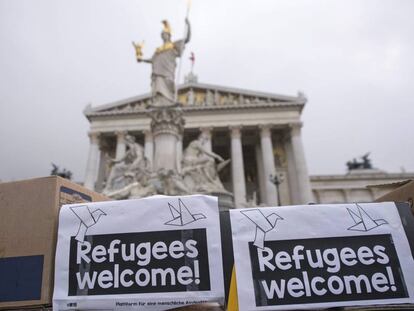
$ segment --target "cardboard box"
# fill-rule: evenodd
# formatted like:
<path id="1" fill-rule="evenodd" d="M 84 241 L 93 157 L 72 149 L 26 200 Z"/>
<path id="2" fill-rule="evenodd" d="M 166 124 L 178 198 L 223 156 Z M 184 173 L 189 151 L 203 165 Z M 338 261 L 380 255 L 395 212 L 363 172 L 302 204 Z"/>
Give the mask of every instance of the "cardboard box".
<path id="1" fill-rule="evenodd" d="M 382 196 L 375 200 L 377 202 L 393 201 L 396 202 L 407 202 L 409 203 L 412 210 L 414 211 L 413 201 L 414 197 L 414 181 L 412 180 L 409 180 L 398 183 L 395 183 L 391 185 L 395 185 L 395 189 L 392 191 Z M 382 185 L 377 186 L 381 188 Z M 370 186 L 373 187 L 375 186 Z"/>
<path id="2" fill-rule="evenodd" d="M 399 183 L 395 183 L 392 185 L 397 185 L 394 190 L 382 196 L 375 200 L 377 202 L 383 202 L 390 201 L 397 202 L 397 208 L 400 214 L 401 219 L 404 226 L 404 229 L 408 238 L 414 259 L 414 206 L 413 202 L 414 194 L 414 180 L 408 180 Z"/>
<path id="3" fill-rule="evenodd" d="M 101 201 L 108 200 L 106 197 L 60 177 L 54 176 L 7 183 L 0 183 L 0 309 L 52 304 L 54 261 L 54 256 L 57 238 L 57 226 L 59 209 L 64 204 L 91 201 Z"/>

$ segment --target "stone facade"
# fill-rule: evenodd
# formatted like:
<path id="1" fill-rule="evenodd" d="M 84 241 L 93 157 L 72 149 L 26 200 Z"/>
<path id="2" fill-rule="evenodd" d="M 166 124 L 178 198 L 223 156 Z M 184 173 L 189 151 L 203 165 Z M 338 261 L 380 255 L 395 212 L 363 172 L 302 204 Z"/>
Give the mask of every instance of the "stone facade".
<path id="1" fill-rule="evenodd" d="M 183 139 L 177 141 L 177 167 L 179 168 L 183 149 L 203 131 L 209 138 L 206 147 L 226 159 L 231 158 L 231 164 L 220 172 L 220 177 L 226 190 L 233 193 L 236 206 L 244 206 L 251 204 L 277 205 L 279 199 L 282 204 L 298 204 L 313 201 L 301 136 L 301 112 L 307 100 L 302 96 L 288 96 L 237 89 L 199 83 L 195 81 L 190 81 L 179 87 L 178 95 L 185 117 L 185 123 L 183 131 Z M 109 168 L 106 159 L 122 157 L 125 151 L 124 139 L 126 134 L 135 136 L 138 142 L 145 146 L 145 154 L 153 166 L 154 154 L 154 138 L 150 134 L 150 120 L 147 109 L 151 94 L 147 94 L 111 104 L 95 107 L 87 107 L 84 112 L 90 123 L 90 148 L 84 186 L 98 191 L 102 191 Z M 271 180 L 270 175 L 284 175 L 284 180 L 278 192 Z"/>
<path id="2" fill-rule="evenodd" d="M 220 178 L 226 190 L 233 193 L 236 207 L 259 205 L 284 205 L 314 203 L 333 203 L 359 201 L 371 201 L 387 191 L 385 187 L 378 193 L 365 187 L 369 185 L 400 181 L 405 179 L 414 178 L 414 174 L 386 174 L 382 172 L 363 172 L 344 175 L 314 176 L 309 177 L 301 133 L 301 114 L 307 100 L 301 92 L 296 96 L 287 96 L 199 83 L 194 76 L 178 88 L 178 101 L 181 103 L 186 125 L 181 124 L 183 135 L 176 142 L 177 153 L 175 158 L 167 159 L 164 162 L 180 171 L 183 150 L 202 132 L 208 137 L 204 147 L 227 159 L 231 159 L 231 163 L 220 172 Z M 121 159 L 125 152 L 125 135 L 133 135 L 144 148 L 150 166 L 155 166 L 154 136 L 151 131 L 151 119 L 147 108 L 151 98 L 150 93 L 105 105 L 95 107 L 87 106 L 84 113 L 90 122 L 90 147 L 84 184 L 91 189 L 102 191 L 110 169 L 108 158 Z M 277 175 L 282 181 L 277 187 L 270 179 Z"/>
<path id="3" fill-rule="evenodd" d="M 371 202 L 396 188 L 395 184 L 403 180 L 414 179 L 414 173 L 388 173 L 377 170 L 356 170 L 344 175 L 335 175 L 311 176 L 311 182 L 315 203 L 320 203 Z"/>

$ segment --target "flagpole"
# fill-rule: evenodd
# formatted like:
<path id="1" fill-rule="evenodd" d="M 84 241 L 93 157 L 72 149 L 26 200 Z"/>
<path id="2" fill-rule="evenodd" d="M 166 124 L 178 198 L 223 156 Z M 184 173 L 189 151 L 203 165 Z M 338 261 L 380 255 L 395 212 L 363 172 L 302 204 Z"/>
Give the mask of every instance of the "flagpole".
<path id="1" fill-rule="evenodd" d="M 193 74 L 194 65 L 195 59 L 194 52 L 191 52 L 191 59 L 190 57 L 191 61 L 191 73 Z"/>
<path id="2" fill-rule="evenodd" d="M 186 34 L 187 26 L 186 24 L 184 27 L 184 36 L 183 36 L 181 49 L 180 49 L 182 52 L 179 58 L 179 61 L 177 73 L 175 84 L 175 91 L 174 98 L 174 102 L 177 103 L 178 97 L 178 85 L 181 73 L 182 60 L 182 56 L 184 52 L 185 44 L 185 37 L 187 33 Z M 191 5 L 191 0 L 187 0 L 187 6 L 186 17 L 185 19 L 187 20 L 189 16 L 189 13 Z"/>

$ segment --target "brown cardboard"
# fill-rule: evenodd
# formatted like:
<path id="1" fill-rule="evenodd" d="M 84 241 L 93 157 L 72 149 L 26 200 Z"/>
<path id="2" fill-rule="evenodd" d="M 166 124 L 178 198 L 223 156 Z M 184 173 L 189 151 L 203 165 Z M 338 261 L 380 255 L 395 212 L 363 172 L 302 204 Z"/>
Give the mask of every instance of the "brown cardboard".
<path id="1" fill-rule="evenodd" d="M 375 200 L 377 202 L 393 201 L 396 202 L 407 202 L 409 203 L 412 210 L 414 209 L 413 205 L 414 193 L 414 182 L 413 180 L 410 180 L 399 183 L 397 186 L 394 190 L 382 196 Z"/>
<path id="2" fill-rule="evenodd" d="M 57 231 L 58 213 L 61 206 L 65 204 L 89 201 L 101 201 L 108 200 L 106 197 L 60 177 L 54 176 L 6 183 L 0 183 L 0 258 L 3 262 L 22 258 L 26 259 L 36 258 L 37 262 L 41 262 L 41 255 L 43 255 L 43 270 L 41 278 L 41 294 L 40 299 L 36 300 L 6 301 L 0 302 L 0 309 L 14 307 L 18 307 L 51 304 L 53 289 L 54 255 L 57 238 Z M 25 256 L 37 256 L 35 257 L 23 257 Z M 0 299 L 2 294 L 0 291 Z"/>

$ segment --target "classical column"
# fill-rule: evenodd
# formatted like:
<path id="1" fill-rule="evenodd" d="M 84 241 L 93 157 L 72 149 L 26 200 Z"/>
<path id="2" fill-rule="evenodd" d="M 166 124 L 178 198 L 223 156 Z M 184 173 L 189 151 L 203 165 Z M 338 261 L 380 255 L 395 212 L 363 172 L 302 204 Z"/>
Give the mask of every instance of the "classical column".
<path id="1" fill-rule="evenodd" d="M 117 139 L 116 150 L 115 159 L 119 160 L 120 159 L 124 157 L 126 150 L 126 145 L 125 141 L 126 131 L 117 131 L 115 132 Z"/>
<path id="2" fill-rule="evenodd" d="M 95 132 L 90 132 L 89 134 L 90 140 L 90 144 L 86 172 L 84 183 L 84 187 L 94 190 L 98 172 L 100 155 L 99 142 L 99 133 Z"/>
<path id="3" fill-rule="evenodd" d="M 236 208 L 240 208 L 242 204 L 246 202 L 246 190 L 244 169 L 243 160 L 242 146 L 241 137 L 241 127 L 230 127 L 231 133 L 231 154 L 232 174 L 233 190 L 235 205 Z"/>
<path id="4" fill-rule="evenodd" d="M 100 154 L 98 163 L 98 167 L 97 176 L 95 180 L 94 187 L 95 191 L 98 192 L 102 192 L 102 191 L 104 187 L 104 183 L 106 179 L 109 174 L 108 169 L 110 168 L 108 167 L 110 156 L 109 158 L 109 154 L 111 151 L 111 145 L 107 137 L 100 137 L 99 140 L 99 146 Z"/>
<path id="5" fill-rule="evenodd" d="M 189 92 L 187 94 L 187 104 L 190 105 L 194 105 L 195 101 L 195 99 L 194 92 L 192 88 L 190 88 Z"/>
<path id="6" fill-rule="evenodd" d="M 379 193 L 378 193 L 377 189 L 370 187 L 369 188 L 371 196 L 371 201 L 373 201 L 380 197 Z"/>
<path id="7" fill-rule="evenodd" d="M 177 170 L 180 174 L 182 170 L 182 164 L 183 148 L 183 135 L 180 135 L 177 142 L 177 155 L 176 159 L 177 163 Z"/>
<path id="8" fill-rule="evenodd" d="M 353 203 L 351 193 L 351 189 L 342 189 L 343 191 L 345 202 L 346 203 Z"/>
<path id="9" fill-rule="evenodd" d="M 296 169 L 298 186 L 298 191 L 300 200 L 299 204 L 305 204 L 309 203 L 313 201 L 313 197 L 312 195 L 310 181 L 307 168 L 305 156 L 304 149 L 301 137 L 301 131 L 302 123 L 296 123 L 291 125 L 291 140 L 293 155 L 294 156 Z"/>
<path id="10" fill-rule="evenodd" d="M 290 201 L 292 205 L 300 204 L 300 199 L 298 186 L 297 175 L 295 164 L 295 161 L 292 148 L 291 139 L 290 135 L 286 135 L 284 142 L 285 149 L 288 167 L 287 168 L 288 181 L 289 185 Z"/>
<path id="11" fill-rule="evenodd" d="M 267 202 L 265 184 L 265 179 L 263 165 L 263 158 L 260 144 L 257 144 L 255 148 L 256 158 L 257 171 L 260 197 L 260 202 L 257 203 L 263 203 Z"/>
<path id="12" fill-rule="evenodd" d="M 314 198 L 315 198 L 314 200 L 316 204 L 320 204 L 323 203 L 322 200 L 322 190 L 316 189 L 313 190 Z"/>
<path id="13" fill-rule="evenodd" d="M 205 149 L 211 152 L 212 150 L 212 139 L 211 141 L 212 133 L 212 127 L 203 127 L 201 128 L 200 129 L 201 133 L 206 137 L 206 140 L 204 144 Z"/>
<path id="14" fill-rule="evenodd" d="M 153 156 L 154 148 L 153 137 L 152 132 L 149 130 L 145 130 L 144 133 L 145 137 L 144 154 L 147 159 L 148 159 L 149 163 L 149 166 L 152 170 Z"/>
<path id="15" fill-rule="evenodd" d="M 276 187 L 272 182 L 270 178 L 276 175 L 276 170 L 274 162 L 274 158 L 272 140 L 271 135 L 270 126 L 264 125 L 259 127 L 261 128 L 260 134 L 261 148 L 262 152 L 264 177 L 264 184 L 266 191 L 266 203 L 271 206 L 278 206 L 278 201 Z"/>
<path id="16" fill-rule="evenodd" d="M 102 142 L 101 140 L 100 151 L 100 155 L 98 167 L 98 171 L 96 180 L 95 185 L 95 191 L 100 192 L 103 190 L 104 181 L 107 176 L 107 164 L 108 158 L 107 151 L 103 149 Z"/>
<path id="17" fill-rule="evenodd" d="M 185 121 L 183 117 L 183 111 L 179 108 L 174 108 L 158 107 L 148 111 L 151 118 L 151 129 L 153 134 L 154 140 L 153 170 L 158 171 L 161 169 L 170 170 L 177 173 L 177 143 L 183 132 Z"/>

